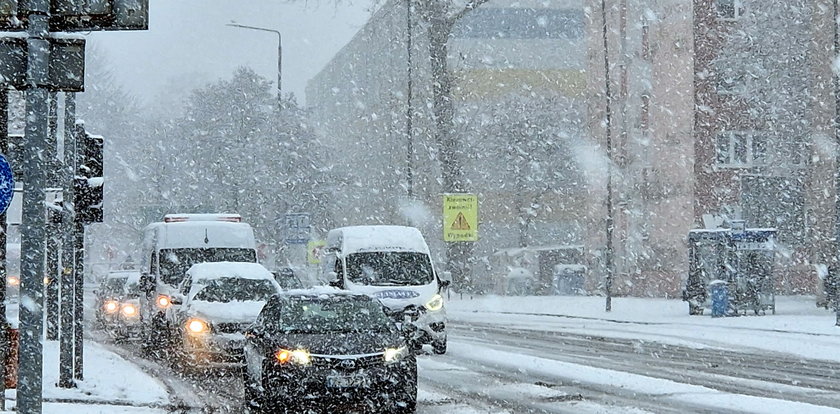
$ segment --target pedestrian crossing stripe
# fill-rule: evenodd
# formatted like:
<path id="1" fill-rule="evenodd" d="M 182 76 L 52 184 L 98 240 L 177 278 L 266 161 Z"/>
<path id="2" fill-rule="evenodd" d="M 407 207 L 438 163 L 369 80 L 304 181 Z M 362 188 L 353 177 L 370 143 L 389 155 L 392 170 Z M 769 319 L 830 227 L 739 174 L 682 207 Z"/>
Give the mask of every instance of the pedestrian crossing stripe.
<path id="1" fill-rule="evenodd" d="M 472 230 L 466 218 L 460 211 L 457 216 L 455 221 L 452 223 L 451 228 L 453 230 Z"/>

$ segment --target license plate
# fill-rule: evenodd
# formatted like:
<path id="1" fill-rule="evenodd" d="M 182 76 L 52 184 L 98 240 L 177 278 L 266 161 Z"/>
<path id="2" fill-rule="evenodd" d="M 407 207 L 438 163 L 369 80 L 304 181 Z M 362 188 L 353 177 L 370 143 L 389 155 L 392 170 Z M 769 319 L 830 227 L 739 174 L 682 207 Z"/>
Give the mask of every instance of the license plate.
<path id="1" fill-rule="evenodd" d="M 363 387 L 367 386 L 367 379 L 360 375 L 350 375 L 348 376 L 328 376 L 326 383 L 328 387 L 333 388 Z"/>

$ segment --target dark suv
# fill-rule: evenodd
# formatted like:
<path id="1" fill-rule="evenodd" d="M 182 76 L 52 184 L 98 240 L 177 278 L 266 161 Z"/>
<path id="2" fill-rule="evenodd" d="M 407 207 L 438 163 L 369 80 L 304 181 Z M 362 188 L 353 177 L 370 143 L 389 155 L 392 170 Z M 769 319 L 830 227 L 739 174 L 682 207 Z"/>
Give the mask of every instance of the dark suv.
<path id="1" fill-rule="evenodd" d="M 325 409 L 329 412 L 339 412 L 354 409 L 392 413 L 414 413 L 416 404 L 417 382 L 417 368 L 415 356 L 409 349 L 402 333 L 384 312 L 380 302 L 368 296 L 326 289 L 317 291 L 294 291 L 272 297 L 246 334 L 244 351 L 246 366 L 244 371 L 245 397 L 250 408 L 257 412 L 296 412 L 303 407 Z"/>

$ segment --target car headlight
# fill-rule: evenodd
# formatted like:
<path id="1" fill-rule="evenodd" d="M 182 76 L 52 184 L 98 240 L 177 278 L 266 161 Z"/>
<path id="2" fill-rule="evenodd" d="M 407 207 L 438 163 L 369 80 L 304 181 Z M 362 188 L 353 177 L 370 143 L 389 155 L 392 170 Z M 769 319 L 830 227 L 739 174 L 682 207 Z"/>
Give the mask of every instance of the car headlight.
<path id="1" fill-rule="evenodd" d="M 122 305 L 121 312 L 125 317 L 133 317 L 137 316 L 138 312 L 138 310 L 136 306 L 135 305 L 130 303 L 127 303 Z"/>
<path id="2" fill-rule="evenodd" d="M 427 310 L 432 311 L 438 311 L 442 309 L 444 304 L 443 297 L 439 294 L 435 294 L 424 306 Z"/>
<path id="3" fill-rule="evenodd" d="M 283 364 L 291 363 L 299 365 L 309 365 L 311 361 L 310 355 L 308 351 L 303 349 L 290 350 L 282 349 L 278 349 L 274 354 L 275 359 L 278 363 Z"/>
<path id="4" fill-rule="evenodd" d="M 408 353 L 408 348 L 405 346 L 401 346 L 398 348 L 386 348 L 383 355 L 385 364 L 390 364 L 395 363 L 403 359 Z"/>
<path id="5" fill-rule="evenodd" d="M 15 276 L 8 276 L 7 279 L 7 284 L 12 287 L 17 287 L 20 285 L 20 281 L 19 277 Z"/>
<path id="6" fill-rule="evenodd" d="M 159 295 L 156 300 L 156 304 L 158 308 L 163 309 L 169 308 L 171 305 L 171 300 L 169 296 L 165 295 Z"/>
<path id="7" fill-rule="evenodd" d="M 186 322 L 185 327 L 188 332 L 192 334 L 204 334 L 210 332 L 210 325 L 205 321 L 201 319 L 197 318 L 191 318 Z"/>
<path id="8" fill-rule="evenodd" d="M 103 308 L 106 312 L 111 314 L 116 313 L 119 308 L 119 303 L 113 300 L 108 300 L 103 304 Z"/>

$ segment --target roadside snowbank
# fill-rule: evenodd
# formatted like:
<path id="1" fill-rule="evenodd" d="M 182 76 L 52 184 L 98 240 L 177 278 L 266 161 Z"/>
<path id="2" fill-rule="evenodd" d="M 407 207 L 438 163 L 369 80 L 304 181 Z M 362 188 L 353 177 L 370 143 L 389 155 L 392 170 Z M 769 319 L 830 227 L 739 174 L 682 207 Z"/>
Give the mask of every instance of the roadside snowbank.
<path id="1" fill-rule="evenodd" d="M 786 353 L 817 359 L 840 361 L 840 327 L 835 326 L 835 313 L 815 307 L 814 298 L 808 296 L 776 297 L 777 313 L 773 315 L 714 318 L 707 316 L 689 316 L 686 303 L 679 300 L 636 298 L 613 298 L 612 312 L 605 312 L 604 297 L 554 296 L 505 297 L 493 296 L 461 299 L 453 295 L 447 306 L 448 317 L 454 323 L 489 323 L 526 329 L 583 333 L 595 336 L 630 338 L 687 346 L 732 349 L 743 349 L 747 348 Z"/>

